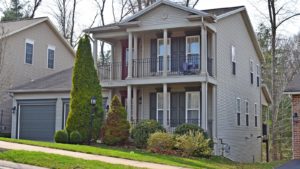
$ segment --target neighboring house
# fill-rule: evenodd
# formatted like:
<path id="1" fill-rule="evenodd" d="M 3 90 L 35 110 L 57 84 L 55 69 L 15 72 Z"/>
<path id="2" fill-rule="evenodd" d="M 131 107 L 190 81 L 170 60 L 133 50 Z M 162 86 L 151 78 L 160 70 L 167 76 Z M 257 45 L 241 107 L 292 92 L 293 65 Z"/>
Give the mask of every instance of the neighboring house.
<path id="1" fill-rule="evenodd" d="M 0 37 L 2 53 L 4 57 L 3 64 L 3 68 L 0 73 L 0 91 L 1 95 L 0 99 L 1 125 L 0 132 L 11 133 L 11 124 L 12 120 L 11 117 L 13 113 L 19 111 L 19 107 L 12 107 L 12 95 L 8 94 L 7 90 L 28 82 L 33 81 L 38 78 L 58 72 L 73 66 L 73 63 L 75 54 L 73 49 L 63 37 L 59 33 L 55 27 L 48 18 L 38 18 L 34 19 L 6 22 L 0 22 Z M 30 117 L 33 119 L 38 117 Z M 18 100 L 18 103 L 23 101 Z"/>
<path id="2" fill-rule="evenodd" d="M 297 74 L 291 82 L 289 82 L 285 90 L 284 91 L 285 94 L 288 94 L 292 96 L 292 110 L 291 114 L 292 120 L 292 143 L 293 159 L 300 159 L 300 74 Z"/>
<path id="3" fill-rule="evenodd" d="M 84 31 L 92 34 L 95 40 L 93 45 L 94 57 L 96 61 L 98 50 L 97 40 L 104 41 L 112 45 L 112 56 L 109 61 L 99 64 L 99 73 L 105 107 L 114 95 L 118 95 L 127 110 L 128 119 L 132 124 L 145 119 L 153 119 L 158 121 L 169 131 L 173 131 L 176 126 L 185 123 L 195 124 L 203 128 L 215 142 L 214 151 L 215 155 L 222 155 L 235 161 L 246 162 L 261 161 L 262 125 L 261 117 L 262 105 L 268 106 L 270 102 L 270 97 L 265 87 L 261 85 L 261 77 L 260 66 L 264 59 L 245 8 L 239 7 L 205 10 L 201 11 L 189 8 L 165 0 L 161 0 L 118 23 L 101 27 L 92 28 Z M 30 131 L 33 139 L 52 140 L 54 130 L 63 129 L 67 116 L 68 92 L 67 88 L 61 87 L 59 83 L 66 83 L 71 81 L 65 73 L 72 73 L 63 71 L 45 79 L 60 79 L 66 81 L 55 83 L 51 86 L 43 85 L 43 78 L 11 90 L 15 97 L 14 106 L 19 107 L 19 111 L 13 114 L 13 121 L 12 138 L 22 138 L 22 124 L 27 121 L 23 114 L 33 107 L 28 105 L 47 105 L 52 118 L 42 117 L 51 123 L 52 130 L 47 132 L 48 126 L 44 130 L 47 136 L 40 138 L 38 134 Z M 40 123 L 38 116 L 30 122 L 37 124 L 41 128 L 46 126 Z M 34 115 L 38 114 L 39 108 L 37 106 Z M 19 102 L 27 99 L 31 102 Z"/>
<path id="4" fill-rule="evenodd" d="M 270 97 L 266 96 L 267 92 L 262 92 L 261 79 L 261 65 L 264 59 L 247 13 L 245 7 L 238 7 L 204 10 L 200 11 L 176 4 L 166 0 L 161 0 L 125 19 L 119 23 L 88 29 L 84 32 L 91 33 L 94 40 L 94 57 L 96 57 L 97 49 L 97 40 L 106 42 L 112 46 L 112 58 L 106 63 L 100 63 L 99 72 L 102 88 L 109 92 L 103 92 L 110 100 L 113 95 L 118 95 L 128 111 L 128 120 L 134 123 L 144 119 L 153 119 L 159 121 L 168 131 L 172 131 L 177 126 L 183 123 L 193 123 L 203 128 L 215 142 L 215 155 L 223 155 L 235 161 L 246 162 L 255 162 L 261 160 L 262 126 L 261 114 L 263 101 L 268 101 Z"/>

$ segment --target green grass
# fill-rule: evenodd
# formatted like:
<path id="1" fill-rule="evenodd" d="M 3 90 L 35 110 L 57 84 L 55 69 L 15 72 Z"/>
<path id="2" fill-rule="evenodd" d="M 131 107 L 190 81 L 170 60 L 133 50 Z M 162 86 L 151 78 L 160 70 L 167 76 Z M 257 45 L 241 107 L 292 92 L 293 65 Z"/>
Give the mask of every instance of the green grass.
<path id="1" fill-rule="evenodd" d="M 132 169 L 135 167 L 131 167 L 122 165 L 118 165 L 110 164 L 102 162 L 89 160 L 85 160 L 71 157 L 59 155 L 43 153 L 41 152 L 34 152 L 15 150 L 10 150 L 8 151 L 4 151 L 0 153 L 0 158 L 1 160 L 12 161 L 17 163 L 21 163 L 26 164 L 37 166 L 50 168 L 55 169 Z"/>
<path id="2" fill-rule="evenodd" d="M 5 141 L 18 143 L 46 147 L 66 150 L 87 153 L 115 157 L 129 159 L 133 160 L 150 162 L 171 165 L 184 167 L 195 168 L 217 169 L 221 168 L 222 169 L 271 169 L 281 164 L 283 162 L 270 163 L 266 163 L 244 164 L 236 163 L 226 159 L 218 157 L 212 157 L 211 159 L 193 158 L 184 158 L 175 156 L 156 154 L 143 151 L 137 149 L 135 150 L 131 150 L 120 148 L 101 146 L 96 147 L 92 146 L 82 145 L 76 145 L 64 144 L 45 142 L 25 140 L 21 140 L 4 138 L 0 138 L 0 140 Z"/>

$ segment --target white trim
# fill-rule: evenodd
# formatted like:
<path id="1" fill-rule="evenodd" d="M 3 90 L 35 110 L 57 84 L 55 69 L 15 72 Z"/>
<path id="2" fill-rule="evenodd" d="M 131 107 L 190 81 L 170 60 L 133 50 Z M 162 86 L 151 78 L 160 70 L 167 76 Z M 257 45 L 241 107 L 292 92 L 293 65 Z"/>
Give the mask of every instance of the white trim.
<path id="1" fill-rule="evenodd" d="M 192 91 L 190 92 L 186 92 L 185 95 L 186 99 L 185 103 L 186 101 L 185 105 L 186 103 L 185 108 L 186 108 L 185 111 L 185 122 L 188 123 L 188 111 L 193 110 L 197 110 L 198 112 L 198 125 L 200 128 L 201 121 L 200 123 L 201 117 L 201 112 L 200 114 L 201 110 L 200 111 L 201 107 L 200 100 L 201 94 L 200 96 L 200 91 Z M 188 95 L 190 94 L 196 94 L 200 97 L 197 98 L 199 99 L 198 108 L 188 108 Z"/>
<path id="2" fill-rule="evenodd" d="M 164 109 L 164 105 L 160 110 L 158 107 L 158 98 L 160 94 L 163 99 L 163 92 L 157 92 L 156 95 L 156 102 L 157 100 L 156 106 L 157 104 L 156 109 L 156 118 L 157 122 L 159 122 L 158 119 L 159 115 L 158 117 L 158 111 L 162 111 L 162 113 Z M 170 92 L 167 92 L 168 98 L 167 97 L 168 101 L 167 99 L 168 104 L 168 108 L 167 110 L 168 114 L 168 118 L 167 120 L 169 126 L 170 124 L 170 113 L 171 115 L 170 108 L 170 101 L 171 103 L 170 96 Z M 164 120 L 163 118 L 162 120 Z"/>
<path id="3" fill-rule="evenodd" d="M 34 51 L 35 51 L 34 48 L 34 40 L 30 39 L 25 39 L 24 50 L 24 64 L 33 65 Z M 27 44 L 31 44 L 32 46 L 32 54 L 31 63 L 27 63 L 26 60 L 27 49 L 26 46 Z"/>
<path id="4" fill-rule="evenodd" d="M 158 38 L 157 41 L 157 72 L 163 72 L 163 68 L 162 70 L 159 70 L 159 66 L 160 62 L 159 59 L 160 56 L 163 57 L 164 57 L 164 54 L 160 55 L 159 54 L 160 54 L 159 52 L 160 50 L 159 46 L 160 48 L 159 43 L 160 41 L 164 42 L 164 39 L 162 38 Z M 168 38 L 167 40 L 167 44 L 170 44 L 166 46 L 168 46 L 168 69 L 167 67 L 169 73 L 171 70 L 171 38 Z M 163 60 L 162 59 L 162 69 L 164 65 Z M 162 45 L 164 46 L 163 42 Z"/>
<path id="5" fill-rule="evenodd" d="M 231 45 L 231 62 L 237 63 L 235 62 L 237 62 L 236 57 L 236 47 L 233 45 Z"/>
<path id="6" fill-rule="evenodd" d="M 48 45 L 47 50 L 47 63 L 46 67 L 49 69 L 54 70 L 55 68 L 55 55 L 56 51 L 55 48 L 56 50 L 55 46 L 51 45 Z M 53 60 L 53 68 L 49 68 L 49 48 L 51 51 L 52 49 L 54 53 Z"/>
<path id="7" fill-rule="evenodd" d="M 239 8 L 235 10 L 225 13 L 216 17 L 218 21 L 219 20 L 222 19 L 228 16 L 235 14 L 244 10 L 246 10 L 246 8 L 244 7 L 240 7 L 242 8 Z"/>
<path id="8" fill-rule="evenodd" d="M 196 35 L 192 36 L 186 36 L 186 45 L 185 43 L 186 47 L 186 51 L 185 49 L 186 53 L 186 64 L 188 61 L 188 55 L 191 54 L 198 54 L 199 58 L 197 58 L 198 60 L 198 69 L 200 69 L 200 63 L 201 65 L 200 61 L 201 63 L 200 59 L 201 53 L 200 53 L 202 45 L 200 42 L 200 35 Z M 199 53 L 194 53 L 188 52 L 188 39 L 192 39 L 193 38 L 197 38 L 198 40 L 199 47 L 197 52 Z"/>
<path id="9" fill-rule="evenodd" d="M 63 115 L 64 117 L 62 129 L 65 129 L 67 120 L 66 117 L 66 108 L 67 106 L 66 105 L 70 106 L 70 103 L 68 102 L 63 102 Z M 69 106 L 69 110 L 70 112 L 70 108 Z"/>

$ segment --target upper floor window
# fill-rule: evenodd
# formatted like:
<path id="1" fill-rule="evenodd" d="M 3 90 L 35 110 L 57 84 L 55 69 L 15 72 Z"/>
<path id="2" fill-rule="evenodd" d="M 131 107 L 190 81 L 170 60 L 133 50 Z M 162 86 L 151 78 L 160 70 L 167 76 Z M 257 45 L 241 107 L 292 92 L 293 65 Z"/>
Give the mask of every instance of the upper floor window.
<path id="1" fill-rule="evenodd" d="M 250 80 L 251 84 L 253 84 L 254 78 L 254 65 L 252 60 L 250 60 Z"/>
<path id="2" fill-rule="evenodd" d="M 231 54 L 232 68 L 232 74 L 235 75 L 236 73 L 236 50 L 235 46 L 231 46 Z"/>
<path id="3" fill-rule="evenodd" d="M 157 45 L 158 43 L 157 51 L 158 49 L 157 54 L 157 61 L 158 59 L 157 66 L 157 71 L 159 72 L 163 71 L 163 59 L 165 50 L 164 45 L 164 39 L 157 39 Z M 168 70 L 170 70 L 171 64 L 171 58 L 170 60 L 171 52 L 171 41 L 169 37 L 167 40 L 167 47 L 166 51 L 167 49 L 168 63 Z"/>
<path id="4" fill-rule="evenodd" d="M 55 47 L 53 46 L 48 46 L 47 53 L 47 67 L 51 69 L 54 69 L 54 65 L 55 53 Z"/>
<path id="5" fill-rule="evenodd" d="M 249 126 L 249 104 L 247 100 L 245 100 L 245 108 L 246 122 L 246 126 Z"/>
<path id="6" fill-rule="evenodd" d="M 254 104 L 254 108 L 255 122 L 255 127 L 259 126 L 258 125 L 258 116 L 257 103 Z"/>
<path id="7" fill-rule="evenodd" d="M 237 120 L 237 125 L 240 126 L 240 121 L 241 107 L 241 99 L 239 98 L 237 98 L 236 102 L 236 106 Z"/>
<path id="8" fill-rule="evenodd" d="M 32 40 L 26 39 L 25 44 L 25 63 L 28 64 L 32 64 L 33 59 L 34 45 L 34 41 Z"/>
<path id="9" fill-rule="evenodd" d="M 199 68 L 200 60 L 200 36 L 187 36 L 186 39 L 186 62 L 190 67 L 191 65 L 194 69 L 198 69 Z"/>
<path id="10" fill-rule="evenodd" d="M 260 85 L 260 67 L 257 63 L 256 68 L 257 66 L 257 74 L 256 72 L 257 76 L 257 87 L 261 86 Z"/>

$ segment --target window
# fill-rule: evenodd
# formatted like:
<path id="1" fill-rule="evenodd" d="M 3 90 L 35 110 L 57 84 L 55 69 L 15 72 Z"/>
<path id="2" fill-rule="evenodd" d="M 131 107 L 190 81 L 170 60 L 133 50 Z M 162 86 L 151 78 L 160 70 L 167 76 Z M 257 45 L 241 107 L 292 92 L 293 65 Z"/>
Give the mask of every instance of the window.
<path id="1" fill-rule="evenodd" d="M 32 64 L 34 49 L 34 42 L 35 41 L 31 40 L 26 39 L 25 46 L 25 63 L 28 64 Z"/>
<path id="2" fill-rule="evenodd" d="M 191 123 L 200 126 L 200 92 L 186 92 L 186 123 Z"/>
<path id="3" fill-rule="evenodd" d="M 157 121 L 161 124 L 163 124 L 163 116 L 164 118 L 163 113 L 163 93 L 157 93 L 157 106 L 156 117 Z M 169 120 L 170 122 L 169 118 L 170 120 L 170 94 L 168 91 L 167 96 L 168 94 L 167 99 L 167 106 L 168 104 L 167 111 L 167 123 L 168 125 L 170 124 Z"/>
<path id="4" fill-rule="evenodd" d="M 257 103 L 255 103 L 254 106 L 255 122 L 255 127 L 259 126 L 258 125 L 258 114 L 257 107 Z"/>
<path id="5" fill-rule="evenodd" d="M 54 65 L 55 53 L 55 47 L 51 46 L 48 46 L 47 53 L 47 67 L 50 69 L 54 69 Z"/>
<path id="6" fill-rule="evenodd" d="M 164 49 L 164 39 L 157 39 L 158 48 L 156 49 L 158 50 L 157 55 L 158 53 L 157 60 L 158 60 L 157 65 L 157 71 L 159 72 L 163 71 L 163 65 Z M 170 38 L 168 38 L 167 43 L 168 60 L 168 71 L 170 71 L 171 63 L 171 58 L 170 60 L 171 52 L 171 42 Z"/>
<path id="7" fill-rule="evenodd" d="M 251 84 L 253 84 L 254 78 L 254 65 L 252 60 L 250 60 L 250 80 Z"/>
<path id="8" fill-rule="evenodd" d="M 187 66 L 192 68 L 193 69 L 199 69 L 200 61 L 200 36 L 187 36 L 186 39 L 186 60 Z"/>
<path id="9" fill-rule="evenodd" d="M 236 51 L 235 46 L 231 46 L 231 53 L 232 67 L 232 74 L 235 75 L 236 73 Z"/>
<path id="10" fill-rule="evenodd" d="M 257 71 L 257 87 L 261 86 L 260 85 L 260 67 L 257 63 L 256 67 Z"/>
<path id="11" fill-rule="evenodd" d="M 70 109 L 69 104 L 70 106 L 69 102 L 64 102 L 63 105 L 63 127 L 64 129 L 66 125 L 69 112 L 69 107 Z"/>
<path id="12" fill-rule="evenodd" d="M 240 98 L 237 98 L 236 106 L 237 120 L 237 125 L 240 126 L 240 118 L 241 106 L 241 102 Z"/>
<path id="13" fill-rule="evenodd" d="M 249 104 L 247 100 L 245 100 L 245 108 L 246 122 L 246 126 L 249 126 Z"/>

